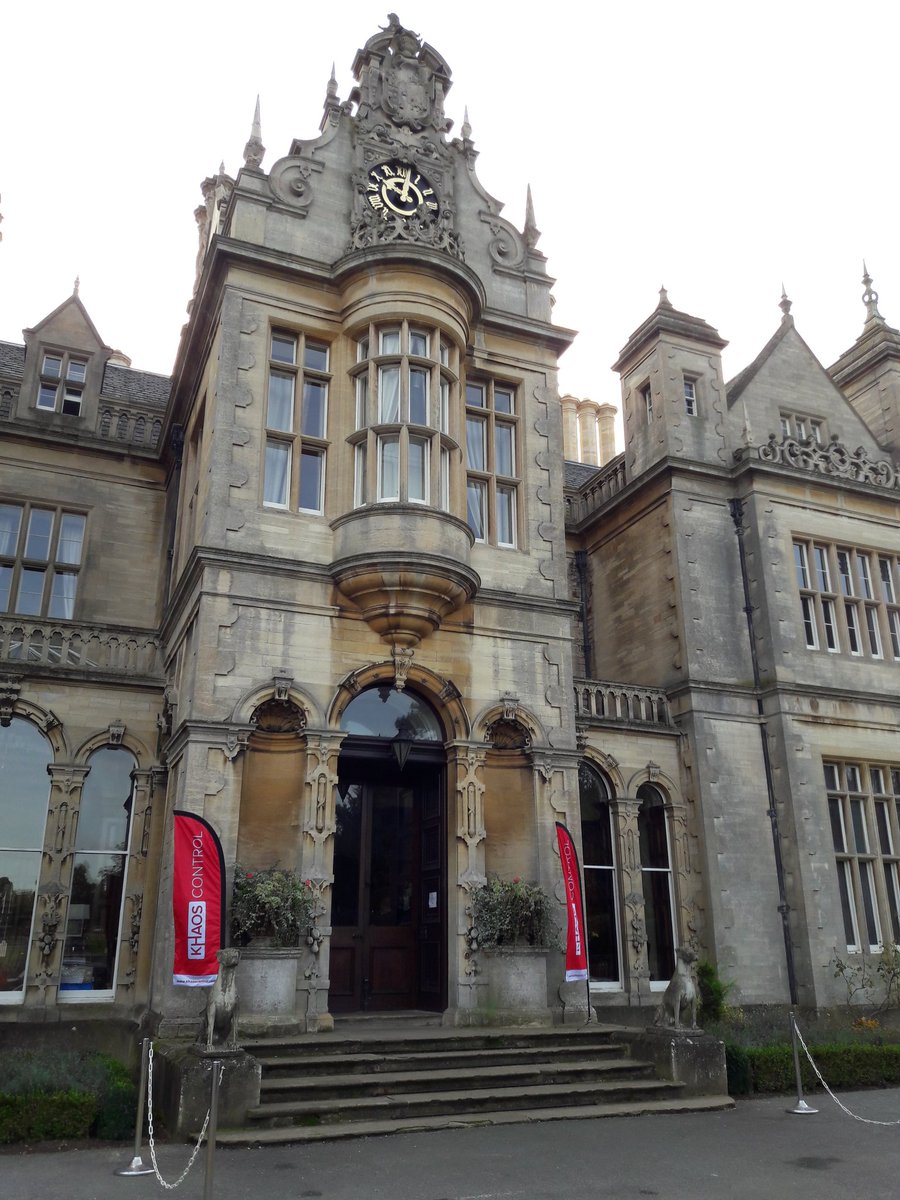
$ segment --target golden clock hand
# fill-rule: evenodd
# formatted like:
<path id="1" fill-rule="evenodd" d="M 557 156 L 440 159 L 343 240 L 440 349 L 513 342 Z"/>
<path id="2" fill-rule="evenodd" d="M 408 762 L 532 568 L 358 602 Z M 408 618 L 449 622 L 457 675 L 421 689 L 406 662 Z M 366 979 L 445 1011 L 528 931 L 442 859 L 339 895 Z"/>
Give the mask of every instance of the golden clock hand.
<path id="1" fill-rule="evenodd" d="M 403 187 L 400 194 L 400 198 L 401 202 L 407 202 L 411 180 L 411 172 L 412 168 L 409 168 L 405 174 Z"/>

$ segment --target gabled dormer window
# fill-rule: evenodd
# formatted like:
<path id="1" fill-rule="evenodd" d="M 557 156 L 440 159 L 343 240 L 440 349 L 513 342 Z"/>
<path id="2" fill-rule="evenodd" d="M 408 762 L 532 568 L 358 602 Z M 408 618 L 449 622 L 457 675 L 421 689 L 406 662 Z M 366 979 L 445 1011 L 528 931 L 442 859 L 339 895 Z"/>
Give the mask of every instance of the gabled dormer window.
<path id="1" fill-rule="evenodd" d="M 49 412 L 59 412 L 68 416 L 80 416 L 87 370 L 87 360 L 61 351 L 45 351 L 42 358 L 36 403 L 37 409 Z"/>

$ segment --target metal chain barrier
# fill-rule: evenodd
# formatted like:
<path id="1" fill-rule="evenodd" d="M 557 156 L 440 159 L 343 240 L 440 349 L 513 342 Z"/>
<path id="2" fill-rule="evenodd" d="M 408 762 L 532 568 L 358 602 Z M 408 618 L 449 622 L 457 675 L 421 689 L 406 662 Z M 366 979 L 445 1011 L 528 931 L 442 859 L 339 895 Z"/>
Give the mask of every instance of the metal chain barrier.
<path id="1" fill-rule="evenodd" d="M 832 1091 L 822 1076 L 795 1022 L 794 1026 L 798 1040 L 804 1051 L 814 1072 L 825 1091 L 843 1112 L 854 1120 L 864 1123 L 887 1127 L 900 1125 L 900 1120 L 882 1121 L 863 1117 L 851 1111 Z"/>
<path id="2" fill-rule="evenodd" d="M 208 1109 L 197 1143 L 184 1170 L 174 1183 L 167 1182 L 162 1176 L 158 1166 L 155 1148 L 153 1124 L 152 1091 L 153 1057 L 152 1041 L 149 1046 L 148 1061 L 148 1085 L 147 1102 L 148 1124 L 148 1136 L 151 1160 L 154 1172 L 160 1185 L 167 1190 L 174 1190 L 184 1181 L 193 1166 L 205 1137 L 210 1118 L 211 1109 Z M 220 1064 L 218 1081 L 220 1084 L 224 1074 L 224 1064 Z"/>

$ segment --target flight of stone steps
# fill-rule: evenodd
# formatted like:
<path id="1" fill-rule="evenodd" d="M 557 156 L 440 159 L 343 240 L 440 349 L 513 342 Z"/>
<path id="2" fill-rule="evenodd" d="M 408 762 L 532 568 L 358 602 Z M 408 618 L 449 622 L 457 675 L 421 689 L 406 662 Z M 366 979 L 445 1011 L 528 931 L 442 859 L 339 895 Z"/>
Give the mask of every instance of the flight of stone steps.
<path id="1" fill-rule="evenodd" d="M 732 1106 L 728 1096 L 684 1097 L 680 1085 L 659 1078 L 652 1064 L 634 1060 L 613 1027 L 594 1026 L 523 1029 L 362 1028 L 349 1025 L 327 1034 L 263 1038 L 242 1044 L 262 1065 L 261 1103 L 249 1113 L 245 1128 L 218 1131 L 217 1141 L 224 1145 L 276 1144 L 329 1140 L 417 1130 L 672 1111 L 708 1111 Z"/>

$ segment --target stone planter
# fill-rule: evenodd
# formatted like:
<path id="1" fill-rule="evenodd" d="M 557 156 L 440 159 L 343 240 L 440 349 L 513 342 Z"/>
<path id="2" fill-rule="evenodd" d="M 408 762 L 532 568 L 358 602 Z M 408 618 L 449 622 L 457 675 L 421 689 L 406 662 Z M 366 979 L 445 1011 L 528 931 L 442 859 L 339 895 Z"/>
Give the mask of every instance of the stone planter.
<path id="1" fill-rule="evenodd" d="M 242 949 L 237 971 L 238 1001 L 240 1018 L 264 1017 L 269 1018 L 294 1019 L 297 1001 L 297 981 L 303 950 L 299 947 L 284 948 L 264 945 L 255 942 Z"/>
<path id="2" fill-rule="evenodd" d="M 527 946 L 506 949 L 480 950 L 479 956 L 482 990 L 479 1006 L 480 1014 L 486 1024 L 507 1025 L 551 1025 L 552 1017 L 547 1000 L 547 949 Z"/>

